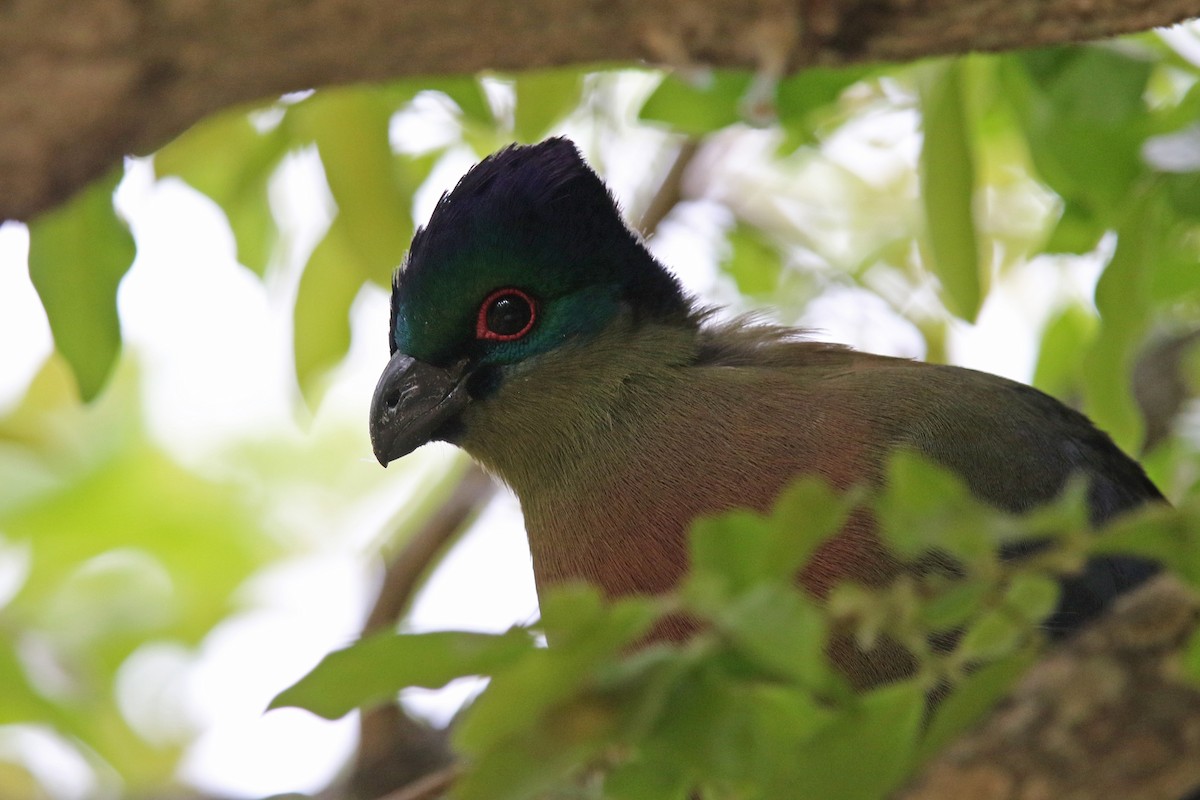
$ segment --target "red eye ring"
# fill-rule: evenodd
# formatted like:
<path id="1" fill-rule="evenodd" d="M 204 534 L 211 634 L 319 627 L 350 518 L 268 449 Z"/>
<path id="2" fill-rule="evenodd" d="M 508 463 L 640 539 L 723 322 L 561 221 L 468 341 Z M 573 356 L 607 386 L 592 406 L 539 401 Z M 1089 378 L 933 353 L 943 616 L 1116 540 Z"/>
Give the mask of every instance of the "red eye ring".
<path id="1" fill-rule="evenodd" d="M 537 318 L 537 304 L 531 296 L 522 290 L 512 287 L 506 287 L 493 292 L 481 303 L 477 317 L 476 334 L 477 339 L 503 342 L 514 341 L 523 337 L 531 330 Z M 521 315 L 522 308 L 516 307 L 506 309 L 497 305 L 502 301 L 510 298 L 518 299 L 523 305 L 523 310 L 527 311 L 527 318 Z M 498 319 L 496 315 L 516 311 L 518 316 Z M 512 330 L 497 330 L 497 327 L 514 327 L 514 322 L 516 327 Z"/>

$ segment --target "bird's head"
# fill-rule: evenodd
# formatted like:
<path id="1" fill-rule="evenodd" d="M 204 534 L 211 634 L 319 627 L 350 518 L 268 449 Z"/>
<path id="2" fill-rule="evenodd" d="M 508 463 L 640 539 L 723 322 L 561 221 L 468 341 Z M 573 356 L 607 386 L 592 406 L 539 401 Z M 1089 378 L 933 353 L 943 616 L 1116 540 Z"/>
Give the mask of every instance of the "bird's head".
<path id="1" fill-rule="evenodd" d="M 569 140 L 559 138 L 531 146 L 511 146 L 478 163 L 438 203 L 426 227 L 416 232 L 403 267 L 394 275 L 389 342 L 392 356 L 378 383 L 371 406 L 370 433 L 376 458 L 384 465 L 433 440 L 457 441 L 462 433 L 463 413 L 472 403 L 483 403 L 513 373 L 554 349 L 601 332 L 620 316 L 642 319 L 686 319 L 690 307 L 675 278 L 653 259 L 638 237 L 625 226 L 609 192 Z"/>

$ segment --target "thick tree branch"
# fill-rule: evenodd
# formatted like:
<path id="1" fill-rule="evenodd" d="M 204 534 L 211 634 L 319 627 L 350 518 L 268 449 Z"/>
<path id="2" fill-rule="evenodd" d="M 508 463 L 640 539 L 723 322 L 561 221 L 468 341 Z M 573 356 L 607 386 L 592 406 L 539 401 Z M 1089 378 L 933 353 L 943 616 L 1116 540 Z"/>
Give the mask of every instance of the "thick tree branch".
<path id="1" fill-rule="evenodd" d="M 0 4 L 0 218 L 27 219 L 57 204 L 118 163 L 123 154 L 151 152 L 206 115 L 226 107 L 306 88 L 419 75 L 472 73 L 484 69 L 517 70 L 606 61 L 643 61 L 667 65 L 700 64 L 790 71 L 808 64 L 910 59 L 937 54 L 1006 49 L 1103 37 L 1175 23 L 1197 14 L 1196 0 L 754 0 L 614 0 L 531 0 L 485 3 L 474 0 L 241 0 L 176 0 L 150 3 L 139 0 L 13 0 Z"/>
<path id="2" fill-rule="evenodd" d="M 1112 612 L 1035 665 L 985 723 L 944 751 L 909 789 L 897 795 L 896 800 L 1020 800 L 1118 797 L 1130 800 L 1178 800 L 1200 789 L 1200 688 L 1183 674 L 1181 648 L 1196 631 L 1200 600 L 1172 576 L 1165 576 L 1117 601 Z"/>

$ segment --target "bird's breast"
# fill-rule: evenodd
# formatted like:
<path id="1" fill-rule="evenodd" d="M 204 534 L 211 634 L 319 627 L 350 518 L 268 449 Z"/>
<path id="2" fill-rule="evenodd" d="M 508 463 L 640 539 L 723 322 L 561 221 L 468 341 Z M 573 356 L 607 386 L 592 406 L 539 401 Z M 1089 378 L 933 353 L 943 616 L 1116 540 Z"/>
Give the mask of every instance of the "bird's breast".
<path id="1" fill-rule="evenodd" d="M 874 433 L 845 408 L 815 411 L 786 386 L 764 393 L 747 386 L 720 393 L 709 389 L 693 389 L 677 407 L 658 408 L 648 402 L 637 415 L 617 415 L 609 434 L 597 444 L 585 468 L 569 482 L 517 489 L 523 506 L 538 589 L 567 580 L 587 580 L 600 586 L 610 596 L 663 593 L 675 586 L 688 569 L 688 533 L 694 519 L 739 507 L 768 512 L 783 489 L 799 476 L 816 474 L 840 489 L 877 478 L 878 457 L 869 448 Z M 898 570 L 880 545 L 870 516 L 855 513 L 838 535 L 821 547 L 799 578 L 810 591 L 822 597 L 838 582 L 849 577 L 871 583 L 883 582 Z"/>

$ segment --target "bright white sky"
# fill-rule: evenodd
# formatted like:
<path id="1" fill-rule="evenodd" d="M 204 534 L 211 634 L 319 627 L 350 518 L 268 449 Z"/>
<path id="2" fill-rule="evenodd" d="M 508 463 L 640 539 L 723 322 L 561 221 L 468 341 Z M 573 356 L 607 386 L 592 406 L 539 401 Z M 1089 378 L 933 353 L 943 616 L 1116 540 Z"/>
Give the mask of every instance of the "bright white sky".
<path id="1" fill-rule="evenodd" d="M 138 239 L 138 259 L 119 291 L 124 340 L 143 365 L 145 399 L 152 435 L 183 464 L 218 470 L 222 448 L 264 430 L 304 436 L 296 422 L 290 361 L 290 288 L 281 280 L 268 287 L 234 262 L 232 239 L 223 218 L 212 204 L 176 181 L 155 183 L 147 164 L 132 161 L 118 200 Z M 353 747 L 355 722 L 326 723 L 297 710 L 261 714 L 268 700 L 328 652 L 356 634 L 371 592 L 356 543 L 282 564 L 250 586 L 254 609 L 221 625 L 205 642 L 198 664 L 186 670 L 187 657 L 168 648 L 142 654 L 125 679 L 142 685 L 155 680 L 182 698 L 205 730 L 182 769 L 184 778 L 211 792 L 247 796 L 314 790 L 325 784 Z M 415 629 L 464 628 L 499 630 L 534 617 L 536 604 L 517 503 L 507 494 L 497 501 L 420 597 L 410 625 Z M 960 326 L 951 340 L 954 361 L 1028 381 L 1038 326 L 1064 293 L 1088 297 L 1098 272 L 1095 263 L 1082 260 L 1065 271 L 1036 263 L 1017 270 L 990 300 L 977 326 Z M 0 227 L 0 413 L 18 399 L 51 347 L 49 328 L 26 273 L 27 234 L 21 225 Z M 355 344 L 320 414 L 352 421 L 362 429 L 362 459 L 346 469 L 377 470 L 366 437 L 366 409 L 376 377 L 386 361 L 387 300 L 382 291 L 367 291 L 355 306 Z M 870 293 L 843 288 L 810 304 L 801 321 L 829 338 L 879 352 L 920 357 L 921 345 L 913 330 Z M 710 298 L 722 294 L 711 245 L 712 203 L 691 205 L 666 224 L 653 244 L 661 259 L 678 270 L 690 289 Z M 286 228 L 297 235 L 292 260 L 301 259 L 328 222 L 319 167 L 312 156 L 294 158 L 275 198 Z M 895 121 L 888 154 L 853 129 L 830 144 L 830 156 L 865 172 L 887 170 L 915 158 L 913 119 Z M 435 199 L 471 162 L 464 153 L 444 162 L 417 201 L 416 218 L 426 219 Z M 744 151 L 733 148 L 723 168 L 749 185 L 767 180 L 752 136 Z M 407 699 L 430 715 L 443 720 L 471 686 L 457 686 L 440 699 L 415 693 Z M 51 756 L 45 741 L 34 749 L 56 766 L 61 797 L 81 797 L 89 783 Z M 155 725 L 153 709 L 133 708 L 129 713 L 151 729 Z M 34 735 L 11 733 L 0 737 L 0 752 Z M 448 453 L 429 446 L 421 457 L 444 458 Z M 197 398 L 196 386 L 211 387 Z"/>

